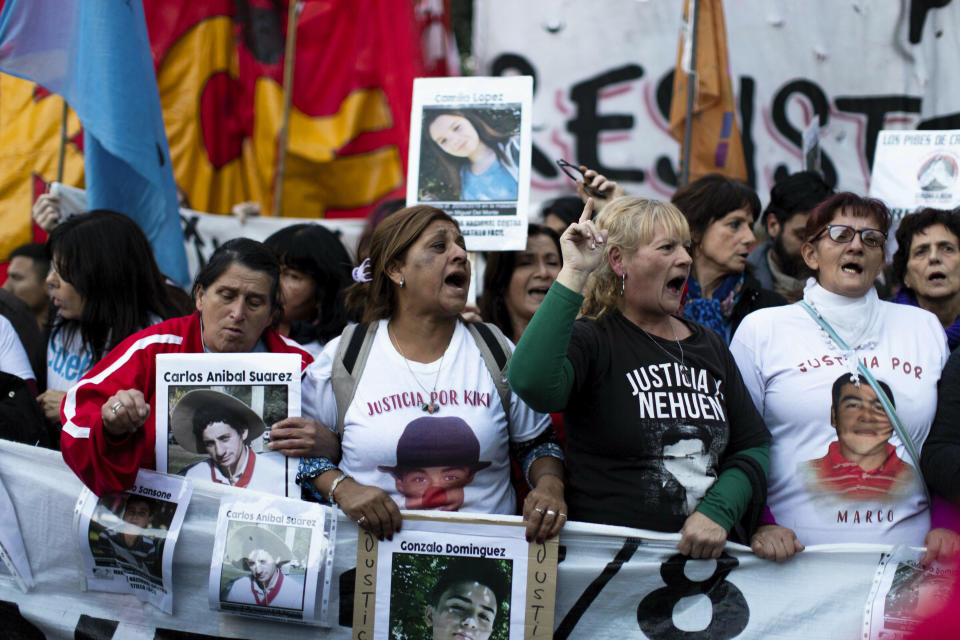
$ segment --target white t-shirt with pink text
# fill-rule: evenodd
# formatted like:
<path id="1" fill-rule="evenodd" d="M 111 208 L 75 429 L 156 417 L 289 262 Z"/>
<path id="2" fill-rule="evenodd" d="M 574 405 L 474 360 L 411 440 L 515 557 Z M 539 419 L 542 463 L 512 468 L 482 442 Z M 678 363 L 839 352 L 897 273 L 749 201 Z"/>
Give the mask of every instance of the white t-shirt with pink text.
<path id="1" fill-rule="evenodd" d="M 516 496 L 509 480 L 510 468 L 509 442 L 530 441 L 550 426 L 549 416 L 534 411 L 512 394 L 509 426 L 496 386 L 476 344 L 462 323 L 458 323 L 443 358 L 431 363 L 407 362 L 390 341 L 386 320 L 381 320 L 352 402 L 345 415 L 340 468 L 362 484 L 376 486 L 389 493 L 401 509 L 435 509 L 506 514 L 515 514 Z M 303 414 L 335 429 L 338 413 L 330 375 L 339 340 L 330 341 L 306 372 L 303 384 Z M 439 409 L 431 415 L 423 410 L 424 403 L 435 403 Z"/>

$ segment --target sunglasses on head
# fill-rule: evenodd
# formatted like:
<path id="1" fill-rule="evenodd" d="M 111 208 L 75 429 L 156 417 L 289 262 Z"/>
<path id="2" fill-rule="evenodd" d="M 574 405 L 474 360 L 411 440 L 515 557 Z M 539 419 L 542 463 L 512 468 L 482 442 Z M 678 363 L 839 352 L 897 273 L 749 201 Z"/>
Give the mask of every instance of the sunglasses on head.
<path id="1" fill-rule="evenodd" d="M 831 224 L 824 227 L 812 240 L 817 240 L 826 233 L 832 241 L 843 244 L 851 243 L 856 235 L 859 234 L 863 245 L 873 248 L 882 248 L 888 235 L 877 229 L 869 228 L 857 229 L 847 225 L 839 225 Z"/>

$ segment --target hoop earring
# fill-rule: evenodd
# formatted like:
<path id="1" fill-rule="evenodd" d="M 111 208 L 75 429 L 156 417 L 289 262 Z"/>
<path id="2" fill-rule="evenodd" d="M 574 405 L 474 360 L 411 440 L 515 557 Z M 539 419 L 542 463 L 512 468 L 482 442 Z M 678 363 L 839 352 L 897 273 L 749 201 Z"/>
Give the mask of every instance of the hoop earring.
<path id="1" fill-rule="evenodd" d="M 405 284 L 404 279 L 403 280 L 402 276 L 399 284 L 400 288 L 404 288 Z"/>
<path id="2" fill-rule="evenodd" d="M 626 275 L 625 271 L 622 275 L 622 280 L 621 295 L 624 296 L 625 294 L 625 283 Z"/>

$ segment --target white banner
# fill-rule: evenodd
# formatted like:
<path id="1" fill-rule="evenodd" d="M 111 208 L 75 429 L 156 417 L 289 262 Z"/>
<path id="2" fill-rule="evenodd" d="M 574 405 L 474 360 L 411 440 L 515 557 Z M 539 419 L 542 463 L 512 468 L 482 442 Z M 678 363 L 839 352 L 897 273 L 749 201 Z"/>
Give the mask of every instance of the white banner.
<path id="1" fill-rule="evenodd" d="M 724 2 L 730 68 L 750 180 L 765 202 L 776 175 L 801 170 L 802 133 L 812 119 L 820 117 L 824 173 L 829 183 L 860 193 L 867 191 L 877 135 L 881 129 L 960 129 L 960 93 L 951 63 L 960 45 L 960 3 L 933 8 L 931 3 L 806 1 L 740 0 Z M 572 191 L 570 182 L 552 163 L 558 158 L 585 164 L 626 185 L 629 193 L 665 198 L 675 187 L 680 146 L 666 132 L 683 3 L 679 0 L 606 0 L 599 11 L 597 3 L 566 0 L 486 0 L 474 3 L 474 45 L 478 75 L 532 75 L 535 80 L 531 200 L 538 201 Z"/>
<path id="2" fill-rule="evenodd" d="M 230 239 L 244 237 L 262 241 L 278 230 L 291 225 L 308 223 L 322 225 L 339 235 L 341 242 L 350 255 L 354 255 L 365 221 L 356 219 L 314 219 L 262 217 L 248 217 L 244 224 L 235 216 L 205 213 L 187 209 L 180 209 L 181 223 L 183 229 L 190 277 L 194 278 L 199 270 L 218 247 Z M 65 217 L 86 211 L 86 191 L 52 182 L 51 193 L 59 197 L 62 211 Z"/>
<path id="3" fill-rule="evenodd" d="M 675 553 L 676 535 L 570 522 L 561 534 L 554 638 L 607 638 L 674 638 L 678 629 L 693 631 L 711 629 L 711 638 L 850 639 L 862 633 L 869 597 L 880 586 L 876 598 L 884 599 L 881 562 L 892 549 L 878 545 L 833 545 L 809 548 L 784 565 L 758 559 L 744 547 L 729 545 L 721 560 L 686 561 Z M 357 529 L 347 518 L 339 518 L 329 596 L 331 629 L 325 630 L 294 624 L 262 621 L 210 610 L 206 596 L 220 500 L 225 495 L 237 497 L 232 488 L 197 482 L 174 556 L 173 616 L 137 601 L 132 595 L 81 592 L 74 545 L 70 544 L 71 511 L 83 487 L 55 452 L 0 440 L 0 477 L 12 496 L 36 584 L 28 594 L 20 591 L 13 580 L 0 578 L 0 608 L 5 600 L 19 608 L 20 619 L 5 610 L 4 630 L 38 627 L 50 638 L 72 638 L 79 627 L 95 638 L 153 639 L 157 629 L 174 629 L 230 638 L 350 638 L 357 551 Z M 473 513 L 461 517 L 478 519 Z"/>

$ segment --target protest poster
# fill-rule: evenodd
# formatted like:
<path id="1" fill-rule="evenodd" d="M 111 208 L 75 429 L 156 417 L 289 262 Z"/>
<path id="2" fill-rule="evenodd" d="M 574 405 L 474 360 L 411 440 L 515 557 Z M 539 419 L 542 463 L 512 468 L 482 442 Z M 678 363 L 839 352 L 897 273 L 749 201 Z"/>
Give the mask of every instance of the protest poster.
<path id="1" fill-rule="evenodd" d="M 868 600 L 864 618 L 864 637 L 873 640 L 907 640 L 916 625 L 938 611 L 947 602 L 960 571 L 956 566 L 947 566 L 936 563 L 925 569 L 921 564 L 925 551 L 918 548 L 897 546 L 889 553 L 883 554 Z"/>
<path id="2" fill-rule="evenodd" d="M 542 543 L 527 543 L 520 519 L 473 518 L 461 515 L 427 515 L 406 513 L 402 531 L 394 534 L 393 540 L 378 540 L 370 531 L 360 530 L 358 537 L 357 573 L 354 600 L 353 638 L 378 640 L 429 637 L 471 637 L 475 640 L 518 640 L 552 638 L 558 550 L 556 538 Z"/>
<path id="3" fill-rule="evenodd" d="M 151 604 L 169 614 L 173 614 L 172 571 L 174 549 L 192 492 L 192 486 L 183 479 L 140 469 L 134 486 L 126 492 L 98 497 L 85 487 L 78 500 L 74 521 L 75 538 L 78 544 L 85 589 L 118 593 L 132 593 L 140 600 Z"/>
<path id="4" fill-rule="evenodd" d="M 497 78 L 469 77 L 445 78 L 418 78 L 414 82 L 406 205 L 427 204 L 440 208 L 458 220 L 468 251 L 523 250 L 526 244 L 531 156 L 532 79 L 529 75 Z"/>
<path id="5" fill-rule="evenodd" d="M 802 132 L 802 171 L 811 171 L 822 175 L 822 161 L 819 119 L 815 117 Z"/>
<path id="6" fill-rule="evenodd" d="M 882 130 L 878 134 L 869 191 L 869 196 L 883 201 L 891 211 L 893 222 L 888 234 L 886 253 L 889 260 L 897 248 L 895 233 L 902 216 L 922 208 L 952 209 L 960 205 L 960 130 Z"/>
<path id="7" fill-rule="evenodd" d="M 156 365 L 157 412 L 156 427 L 156 457 L 158 471 L 181 475 L 199 481 L 214 482 L 284 496 L 300 496 L 295 480 L 298 462 L 268 448 L 270 426 L 283 418 L 300 415 L 300 356 L 292 354 L 244 353 L 240 354 L 159 354 Z"/>
<path id="8" fill-rule="evenodd" d="M 329 626 L 328 614 L 336 528 L 336 518 L 330 515 L 331 510 L 318 504 L 288 499 L 261 496 L 256 498 L 223 498 L 220 505 L 208 584 L 208 596 L 211 609 L 257 617 L 301 622 Z"/>
<path id="9" fill-rule="evenodd" d="M 15 509 L 2 479 L 0 479 L 0 514 L 5 514 L 0 520 L 0 579 L 8 579 L 13 581 L 21 591 L 25 592 L 34 586 L 34 582 Z"/>

